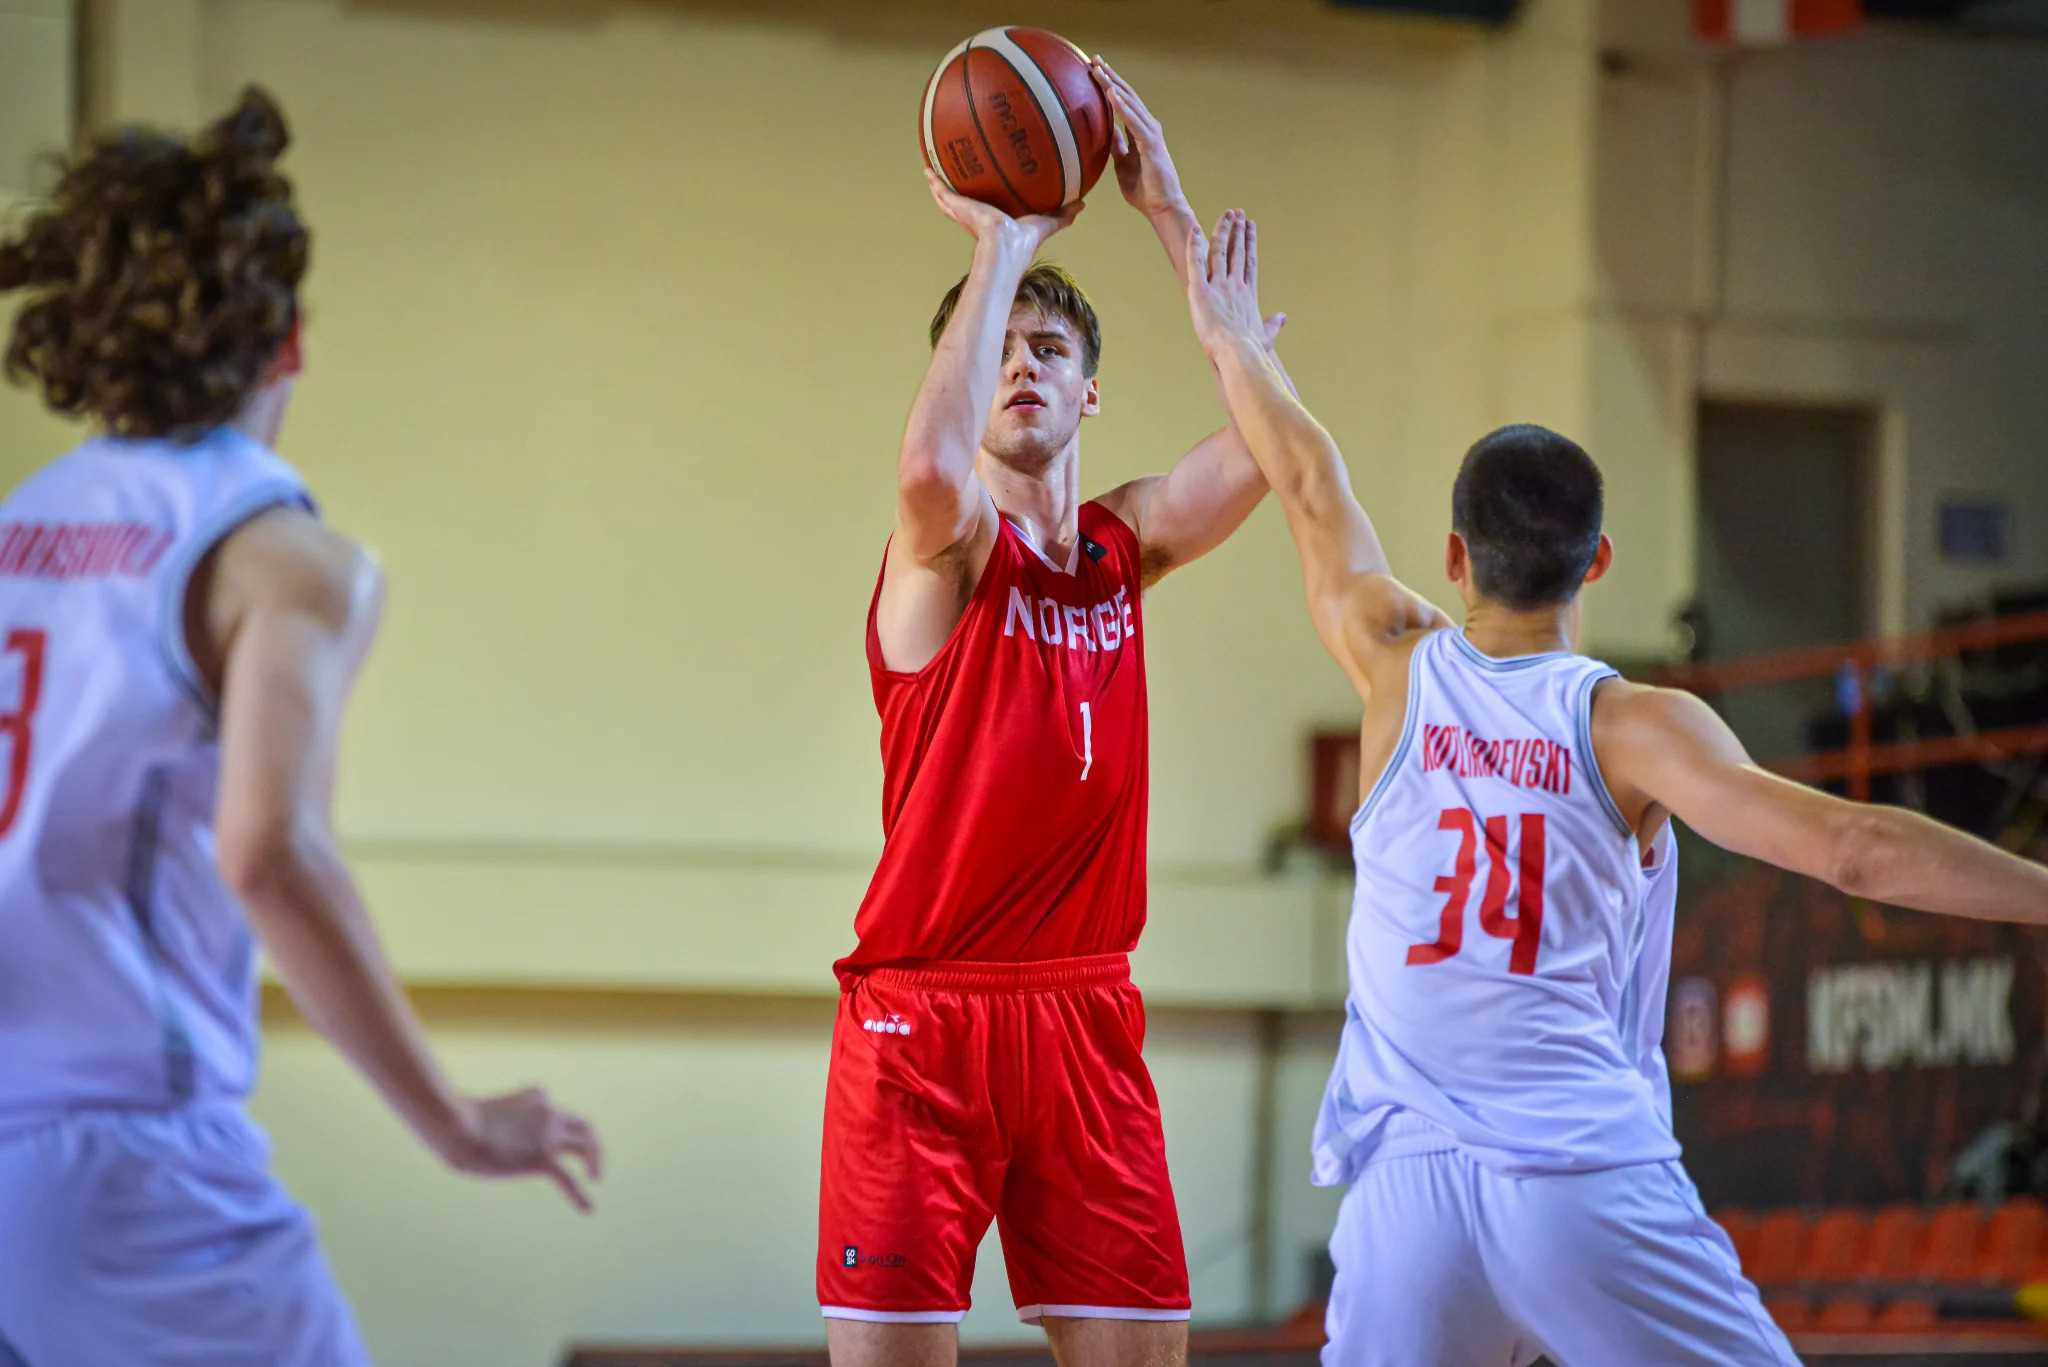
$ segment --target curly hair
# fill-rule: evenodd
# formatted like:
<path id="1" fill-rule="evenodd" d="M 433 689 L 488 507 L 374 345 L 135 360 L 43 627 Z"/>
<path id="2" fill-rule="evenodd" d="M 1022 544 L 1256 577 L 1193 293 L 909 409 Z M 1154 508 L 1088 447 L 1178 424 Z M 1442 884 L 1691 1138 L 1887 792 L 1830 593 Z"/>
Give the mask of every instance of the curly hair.
<path id="1" fill-rule="evenodd" d="M 15 236 L 0 242 L 0 292 L 27 291 L 5 350 L 5 372 L 10 381 L 39 385 L 48 406 L 63 415 L 92 415 L 118 435 L 190 440 L 232 419 L 259 385 L 299 321 L 298 287 L 309 262 L 310 233 L 294 208 L 292 186 L 274 167 L 290 140 L 283 113 L 266 91 L 250 86 L 230 112 L 190 142 L 137 127 L 102 135 L 80 158 L 59 160 L 56 187 Z"/>

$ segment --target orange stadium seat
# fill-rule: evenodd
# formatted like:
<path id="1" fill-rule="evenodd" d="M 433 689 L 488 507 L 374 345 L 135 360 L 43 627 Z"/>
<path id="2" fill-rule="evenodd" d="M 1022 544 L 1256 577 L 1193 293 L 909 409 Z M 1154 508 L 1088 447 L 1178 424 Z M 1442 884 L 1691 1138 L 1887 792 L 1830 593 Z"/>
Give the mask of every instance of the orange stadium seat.
<path id="1" fill-rule="evenodd" d="M 1973 1203 L 1955 1203 L 1938 1208 L 1929 1225 L 1927 1238 L 1917 1272 L 1921 1280 L 1951 1283 L 1973 1280 L 1979 1267 L 1981 1244 L 1985 1223 L 1981 1209 Z"/>
<path id="2" fill-rule="evenodd" d="M 1933 1302 L 1920 1297 L 1906 1297 L 1891 1302 L 1877 1317 L 1874 1327 L 1880 1330 L 1899 1331 L 1931 1331 L 1938 1327 L 1937 1309 Z"/>
<path id="3" fill-rule="evenodd" d="M 1911 1205 L 1894 1205 L 1879 1210 L 1870 1223 L 1866 1243 L 1866 1251 L 1858 1275 L 1864 1281 L 1895 1282 L 1912 1280 L 1917 1274 L 1918 1256 L 1927 1219 L 1922 1209 Z"/>
<path id="4" fill-rule="evenodd" d="M 1746 1209 L 1728 1208 L 1715 1213 L 1712 1218 L 1725 1232 L 1734 1246 L 1741 1264 L 1747 1270 L 1753 1263 L 1757 1246 L 1758 1216 Z"/>
<path id="5" fill-rule="evenodd" d="M 1804 1265 L 1803 1278 L 1820 1282 L 1843 1282 L 1855 1280 L 1866 1252 L 1869 1230 L 1869 1218 L 1865 1212 L 1851 1209 L 1840 1209 L 1826 1212 L 1814 1224 Z"/>
<path id="6" fill-rule="evenodd" d="M 1977 1280 L 2002 1284 L 2016 1284 L 2025 1280 L 2042 1262 L 2048 1238 L 2048 1209 L 2039 1200 L 2024 1197 L 2007 1201 L 1993 1215 L 1984 1233 L 1983 1250 L 1976 1270 Z"/>
<path id="7" fill-rule="evenodd" d="M 1811 1327 L 1813 1318 L 1811 1306 L 1806 1296 L 1796 1292 L 1778 1292 L 1764 1297 L 1764 1307 L 1782 1331 L 1795 1333 Z"/>
<path id="8" fill-rule="evenodd" d="M 1873 1327 L 1877 1318 L 1875 1310 L 1868 1300 L 1860 1296 L 1850 1294 L 1831 1297 L 1821 1310 L 1814 1322 L 1814 1327 L 1825 1332 L 1845 1333 L 1867 1331 Z"/>
<path id="9" fill-rule="evenodd" d="M 1781 1285 L 1804 1280 L 1809 1226 L 1805 1214 L 1792 1210 L 1773 1211 L 1762 1218 L 1757 1229 L 1755 1258 L 1745 1267 L 1753 1280 L 1764 1285 Z"/>

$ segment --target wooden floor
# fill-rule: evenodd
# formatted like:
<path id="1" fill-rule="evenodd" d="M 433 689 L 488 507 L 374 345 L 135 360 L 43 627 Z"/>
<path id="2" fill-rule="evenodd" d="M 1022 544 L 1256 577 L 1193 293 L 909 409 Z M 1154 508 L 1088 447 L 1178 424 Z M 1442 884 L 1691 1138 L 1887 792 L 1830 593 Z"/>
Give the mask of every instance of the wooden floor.
<path id="1" fill-rule="evenodd" d="M 1793 1336 L 1803 1362 L 1819 1367 L 1901 1367 L 1935 1363 L 1948 1367 L 2048 1367 L 2048 1335 L 1988 1327 L 1984 1330 L 1932 1335 L 1885 1333 Z M 822 1348 L 778 1350 L 701 1348 L 673 1345 L 589 1345 L 572 1348 L 562 1367 L 829 1367 Z M 1319 1360 L 1318 1346 L 1302 1342 L 1297 1333 L 1289 1343 L 1273 1331 L 1198 1335 L 1190 1348 L 1193 1367 L 1315 1367 Z M 964 1349 L 961 1361 L 974 1367 L 1048 1367 L 1050 1356 L 1043 1348 Z"/>

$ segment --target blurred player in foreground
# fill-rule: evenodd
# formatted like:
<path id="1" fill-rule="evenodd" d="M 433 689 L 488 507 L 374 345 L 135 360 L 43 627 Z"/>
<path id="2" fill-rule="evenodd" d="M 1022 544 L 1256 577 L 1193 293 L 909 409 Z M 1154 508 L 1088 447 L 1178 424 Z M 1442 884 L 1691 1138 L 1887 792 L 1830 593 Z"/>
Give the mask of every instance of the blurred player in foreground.
<path id="1" fill-rule="evenodd" d="M 597 1174 L 600 1148 L 590 1126 L 532 1090 L 481 1100 L 456 1092 L 437 1065 L 382 952 L 331 831 L 330 811 L 340 717 L 377 625 L 382 585 L 364 553 L 318 521 L 305 483 L 272 450 L 300 365 L 300 302 L 310 236 L 275 165 L 289 138 L 279 108 L 254 89 L 196 141 L 119 129 L 67 164 L 51 196 L 0 249 L 0 292 L 26 291 L 5 356 L 9 377 L 35 384 L 55 411 L 94 418 L 106 431 L 38 471 L 0 503 L 0 1253 L 0 1367 L 65 1363 L 206 1364 L 210 1367 L 339 1367 L 368 1361 L 306 1215 L 270 1174 L 267 1141 L 244 1111 L 258 1056 L 256 952 L 259 941 L 306 1018 L 338 1047 L 427 1145 L 455 1170 L 490 1176 L 544 1174 L 587 1210 L 569 1155 Z"/>

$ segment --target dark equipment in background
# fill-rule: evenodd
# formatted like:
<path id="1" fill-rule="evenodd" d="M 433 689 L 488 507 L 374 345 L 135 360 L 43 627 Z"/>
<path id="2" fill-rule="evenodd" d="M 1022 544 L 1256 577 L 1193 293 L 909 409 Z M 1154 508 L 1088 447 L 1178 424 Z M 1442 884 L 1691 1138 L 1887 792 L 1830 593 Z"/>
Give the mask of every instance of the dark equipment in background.
<path id="1" fill-rule="evenodd" d="M 1521 0 L 1331 0 L 1337 7 L 1423 17 L 1430 17 L 1501 26 L 1511 21 L 1520 7 Z"/>

